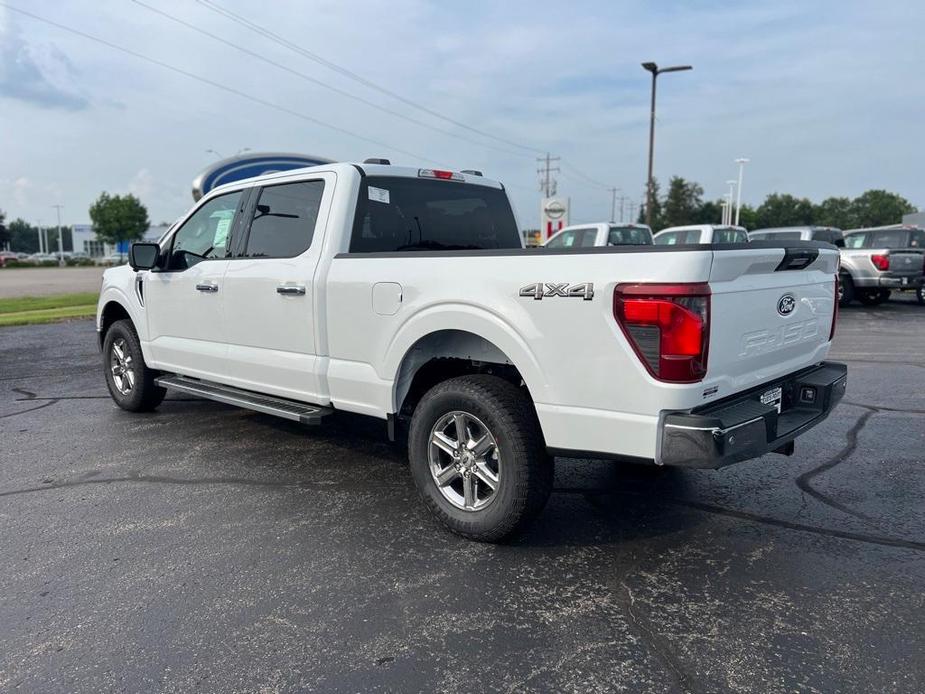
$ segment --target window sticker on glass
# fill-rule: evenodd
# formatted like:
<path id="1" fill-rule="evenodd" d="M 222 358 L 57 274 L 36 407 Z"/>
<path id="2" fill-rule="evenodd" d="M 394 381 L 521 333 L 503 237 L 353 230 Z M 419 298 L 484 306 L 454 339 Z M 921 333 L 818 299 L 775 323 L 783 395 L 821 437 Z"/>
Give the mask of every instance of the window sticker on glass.
<path id="1" fill-rule="evenodd" d="M 368 186 L 368 192 L 369 200 L 386 204 L 389 204 L 390 200 L 389 190 L 371 186 Z"/>
<path id="2" fill-rule="evenodd" d="M 218 220 L 215 230 L 212 246 L 216 248 L 224 247 L 226 245 L 229 231 L 231 226 L 232 218 L 230 214 Z"/>

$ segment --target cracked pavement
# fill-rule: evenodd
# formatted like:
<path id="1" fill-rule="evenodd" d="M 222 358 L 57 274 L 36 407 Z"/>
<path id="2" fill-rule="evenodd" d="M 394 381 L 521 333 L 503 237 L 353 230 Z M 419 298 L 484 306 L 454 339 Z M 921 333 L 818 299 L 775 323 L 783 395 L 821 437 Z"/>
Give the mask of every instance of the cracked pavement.
<path id="1" fill-rule="evenodd" d="M 116 409 L 107 396 L 90 321 L 0 330 L 0 691 L 628 691 L 632 692 L 925 691 L 925 357 L 925 309 L 900 298 L 876 309 L 843 309 L 832 357 L 850 363 L 848 394 L 829 420 L 798 440 L 794 457 L 769 456 L 719 471 L 649 470 L 596 461 L 559 459 L 554 493 L 543 515 L 523 538 L 504 546 L 479 545 L 451 536 L 434 523 L 417 500 L 401 450 L 386 442 L 384 424 L 342 414 L 320 428 L 306 428 L 259 414 L 185 397 L 171 397 L 152 415 L 132 415 Z"/>

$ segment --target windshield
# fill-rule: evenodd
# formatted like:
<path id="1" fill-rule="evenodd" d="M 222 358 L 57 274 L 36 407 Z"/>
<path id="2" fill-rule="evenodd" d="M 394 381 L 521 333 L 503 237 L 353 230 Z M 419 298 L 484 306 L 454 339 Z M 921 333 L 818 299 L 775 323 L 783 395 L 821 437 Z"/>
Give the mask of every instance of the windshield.
<path id="1" fill-rule="evenodd" d="M 508 198 L 503 190 L 483 185 L 420 178 L 369 176 L 361 184 L 350 247 L 350 253 L 397 252 L 428 250 L 510 249 L 522 248 L 522 242 Z"/>
<path id="2" fill-rule="evenodd" d="M 649 245 L 653 244 L 651 232 L 645 228 L 630 226 L 610 226 L 609 231 L 607 245 L 611 246 L 628 245 Z"/>

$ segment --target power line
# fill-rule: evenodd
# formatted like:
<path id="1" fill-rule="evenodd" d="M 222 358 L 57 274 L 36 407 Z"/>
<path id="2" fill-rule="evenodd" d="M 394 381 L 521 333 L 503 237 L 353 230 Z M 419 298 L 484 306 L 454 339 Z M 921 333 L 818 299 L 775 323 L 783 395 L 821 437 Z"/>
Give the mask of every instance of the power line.
<path id="1" fill-rule="evenodd" d="M 239 90 L 187 71 L 183 69 L 110 42 L 106 40 L 10 5 L 0 1 L 0 6 L 52 26 L 87 39 L 206 84 L 241 97 L 253 102 L 299 118 L 315 124 L 408 156 L 420 160 L 437 163 L 433 160 L 380 141 L 325 122 L 321 120 L 278 104 L 254 96 Z"/>
<path id="2" fill-rule="evenodd" d="M 474 127 L 425 106 L 392 91 L 354 72 L 296 44 L 268 29 L 209 0 L 197 0 L 202 6 L 235 22 L 299 54 L 363 85 L 437 118 L 479 135 L 531 153 L 543 152 L 542 150 L 504 138 Z"/>
<path id="3" fill-rule="evenodd" d="M 537 174 L 541 176 L 540 189 L 544 193 L 544 197 L 550 197 L 556 194 L 557 190 L 557 183 L 552 176 L 552 172 L 560 172 L 560 168 L 551 166 L 552 163 L 560 160 L 560 157 L 553 157 L 547 152 L 544 157 L 538 157 L 537 161 L 541 164 L 541 168 L 537 170 Z"/>
<path id="4" fill-rule="evenodd" d="M 563 165 L 571 170 L 573 174 L 578 176 L 586 182 L 609 191 L 612 187 L 612 185 L 606 184 L 591 177 L 581 171 L 576 167 L 567 161 L 562 161 Z M 567 171 L 565 175 L 568 175 Z"/>
<path id="5" fill-rule="evenodd" d="M 493 149 L 497 151 L 516 156 L 530 156 L 525 153 L 501 148 L 492 144 L 478 141 L 436 126 L 391 109 L 322 81 L 269 58 L 260 53 L 248 49 L 224 38 L 139 0 L 131 0 L 136 4 L 167 19 L 183 26 L 243 53 L 314 84 L 398 118 L 406 120 L 416 125 L 427 128 L 447 136 L 456 138 L 474 145 Z"/>

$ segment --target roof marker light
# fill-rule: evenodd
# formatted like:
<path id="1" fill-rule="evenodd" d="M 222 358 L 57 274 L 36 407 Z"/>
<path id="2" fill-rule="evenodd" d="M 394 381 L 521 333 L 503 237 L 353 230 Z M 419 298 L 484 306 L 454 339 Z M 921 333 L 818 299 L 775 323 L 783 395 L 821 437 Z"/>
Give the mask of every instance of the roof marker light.
<path id="1" fill-rule="evenodd" d="M 446 170 L 426 169 L 419 169 L 418 174 L 419 177 L 430 178 L 445 180 L 464 181 L 465 179 L 461 174 Z"/>

